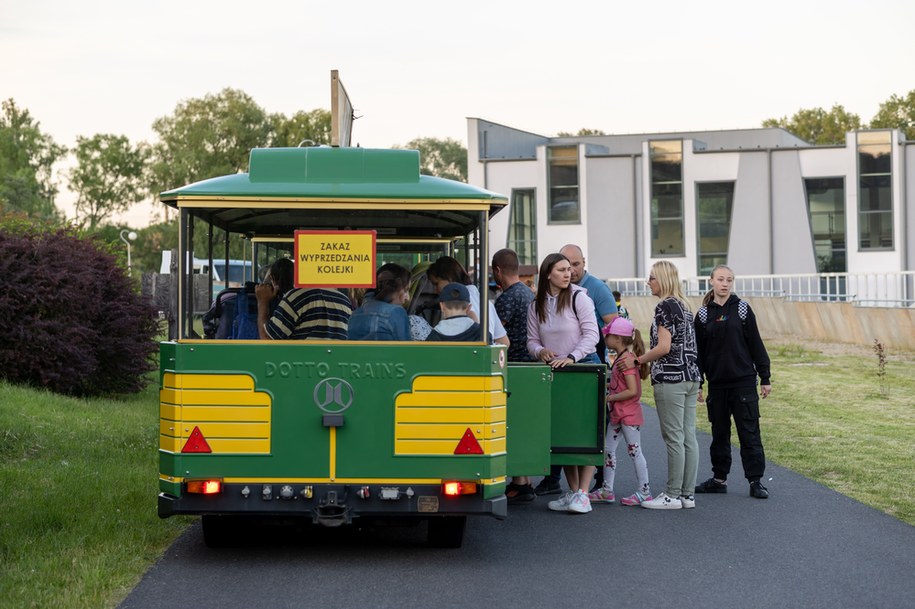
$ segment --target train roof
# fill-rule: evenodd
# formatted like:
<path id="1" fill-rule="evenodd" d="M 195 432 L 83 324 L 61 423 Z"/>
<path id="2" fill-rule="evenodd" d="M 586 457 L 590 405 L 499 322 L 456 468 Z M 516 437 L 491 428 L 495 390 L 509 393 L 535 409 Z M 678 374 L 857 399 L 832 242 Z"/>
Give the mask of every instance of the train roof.
<path id="1" fill-rule="evenodd" d="M 404 236 L 438 235 L 458 237 L 479 224 L 479 213 L 484 212 L 491 216 L 508 204 L 505 196 L 464 183 L 420 174 L 419 154 L 416 150 L 311 147 L 253 149 L 250 154 L 249 172 L 208 179 L 161 193 L 162 202 L 172 207 L 185 209 L 225 230 L 253 235 L 285 234 L 293 226 L 334 229 L 386 229 L 388 233 Z"/>
<path id="2" fill-rule="evenodd" d="M 415 200 L 430 199 L 450 201 L 490 202 L 495 205 L 504 205 L 508 200 L 502 195 L 464 183 L 420 174 L 419 152 L 414 150 L 314 147 L 302 148 L 275 148 L 253 149 L 250 154 L 249 172 L 208 179 L 161 193 L 160 200 L 174 207 L 179 207 L 182 199 L 205 197 L 275 198 L 284 199 Z"/>

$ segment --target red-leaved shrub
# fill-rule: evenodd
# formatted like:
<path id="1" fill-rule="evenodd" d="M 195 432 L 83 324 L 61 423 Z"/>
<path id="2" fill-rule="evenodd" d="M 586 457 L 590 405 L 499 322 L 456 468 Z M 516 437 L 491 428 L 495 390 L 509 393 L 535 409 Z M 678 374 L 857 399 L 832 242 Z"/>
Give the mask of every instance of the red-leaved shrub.
<path id="1" fill-rule="evenodd" d="M 108 246 L 97 239 L 79 236 L 73 229 L 59 228 L 47 232 L 19 223 L 0 223 L 0 376 L 13 383 L 43 387 L 58 393 L 76 396 L 92 396 L 130 393 L 142 389 L 146 381 L 145 375 L 153 368 L 158 328 L 152 307 L 144 303 Z"/>

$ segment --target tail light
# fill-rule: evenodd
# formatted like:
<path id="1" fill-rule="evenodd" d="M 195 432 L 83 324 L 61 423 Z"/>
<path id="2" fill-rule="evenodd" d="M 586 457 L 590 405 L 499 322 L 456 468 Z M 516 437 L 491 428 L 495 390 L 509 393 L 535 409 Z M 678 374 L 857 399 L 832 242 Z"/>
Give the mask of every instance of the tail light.
<path id="1" fill-rule="evenodd" d="M 471 494 L 475 494 L 477 491 L 477 484 L 473 482 L 448 481 L 443 483 L 443 494 L 447 496 L 457 496 Z"/>
<path id="2" fill-rule="evenodd" d="M 204 494 L 217 494 L 222 492 L 222 480 L 193 480 L 187 482 L 187 493 Z"/>

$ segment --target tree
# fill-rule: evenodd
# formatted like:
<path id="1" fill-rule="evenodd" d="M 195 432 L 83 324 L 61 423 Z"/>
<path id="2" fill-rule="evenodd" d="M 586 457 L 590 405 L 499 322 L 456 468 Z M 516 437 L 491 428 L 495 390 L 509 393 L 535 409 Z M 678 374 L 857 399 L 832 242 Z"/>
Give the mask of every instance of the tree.
<path id="1" fill-rule="evenodd" d="M 203 179 L 246 171 L 250 149 L 267 146 L 272 142 L 273 122 L 270 116 L 245 93 L 239 90 L 227 88 L 215 95 L 209 94 L 201 98 L 187 100 L 179 104 L 172 115 L 155 119 L 153 129 L 161 140 L 154 146 L 151 182 L 153 192 L 179 187 Z"/>
<path id="2" fill-rule="evenodd" d="M 594 136 L 607 135 L 604 131 L 598 129 L 582 128 L 575 134 L 567 132 L 559 132 L 556 137 L 573 137 L 590 136 Z"/>
<path id="3" fill-rule="evenodd" d="M 420 151 L 421 173 L 434 176 L 465 182 L 467 178 L 467 150 L 460 141 L 449 138 L 441 139 L 431 138 L 418 138 L 410 141 L 404 146 L 395 146 L 395 148 L 414 149 Z"/>
<path id="4" fill-rule="evenodd" d="M 170 221 L 154 224 L 137 230 L 138 238 L 135 243 L 133 258 L 134 272 L 159 271 L 163 251 L 177 249 L 179 229 L 177 216 Z"/>
<path id="5" fill-rule="evenodd" d="M 836 104 L 828 112 L 822 108 L 801 109 L 790 118 L 784 117 L 780 119 L 769 118 L 762 122 L 762 127 L 781 127 L 809 143 L 823 145 L 844 144 L 846 132 L 858 130 L 866 127 L 858 115 L 846 111 L 842 105 Z"/>
<path id="6" fill-rule="evenodd" d="M 51 137 L 41 132 L 39 125 L 30 115 L 28 111 L 18 108 L 13 98 L 2 102 L 2 113 L 0 117 L 0 211 L 19 211 L 30 217 L 48 220 L 61 220 L 61 215 L 54 202 L 58 190 L 52 178 L 52 167 L 66 152 L 66 148 L 56 144 Z"/>
<path id="7" fill-rule="evenodd" d="M 329 146 L 331 139 L 331 113 L 323 109 L 316 109 L 309 112 L 298 111 L 291 118 L 281 114 L 276 114 L 272 116 L 274 132 L 273 145 L 280 147 L 296 147 L 304 141 L 308 140 L 318 145 L 324 144 Z"/>
<path id="8" fill-rule="evenodd" d="M 878 112 L 871 121 L 871 128 L 897 128 L 903 131 L 907 140 L 915 140 L 915 90 L 911 90 L 905 97 L 893 95 L 886 101 L 880 105 Z"/>
<path id="9" fill-rule="evenodd" d="M 108 134 L 99 134 L 89 138 L 78 136 L 75 151 L 77 165 L 70 173 L 70 188 L 78 196 L 75 206 L 77 219 L 81 226 L 92 232 L 105 220 L 114 214 L 126 211 L 145 196 L 144 169 L 149 156 L 149 149 L 143 144 L 132 146 L 127 137 Z"/>

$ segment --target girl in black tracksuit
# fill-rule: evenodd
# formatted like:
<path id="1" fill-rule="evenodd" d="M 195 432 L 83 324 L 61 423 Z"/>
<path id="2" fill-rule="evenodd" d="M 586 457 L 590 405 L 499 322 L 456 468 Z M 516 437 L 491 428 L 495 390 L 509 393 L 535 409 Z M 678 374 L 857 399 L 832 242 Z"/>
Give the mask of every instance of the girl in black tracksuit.
<path id="1" fill-rule="evenodd" d="M 770 361 L 757 327 L 755 315 L 749 305 L 730 292 L 734 279 L 733 271 L 727 266 L 717 265 L 711 273 L 712 287 L 694 321 L 700 368 L 703 376 L 708 382 L 707 409 L 712 428 L 712 441 L 710 449 L 713 477 L 696 486 L 696 493 L 727 493 L 727 479 L 731 465 L 730 424 L 733 416 L 740 444 L 740 454 L 745 476 L 750 484 L 750 495 L 757 498 L 768 498 L 768 491 L 761 482 L 765 469 L 765 456 L 760 434 L 759 417 L 759 396 L 756 385 L 758 377 L 761 397 L 766 398 L 771 391 L 770 376 Z"/>

